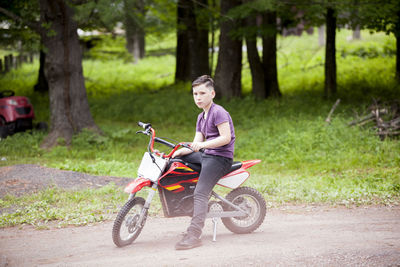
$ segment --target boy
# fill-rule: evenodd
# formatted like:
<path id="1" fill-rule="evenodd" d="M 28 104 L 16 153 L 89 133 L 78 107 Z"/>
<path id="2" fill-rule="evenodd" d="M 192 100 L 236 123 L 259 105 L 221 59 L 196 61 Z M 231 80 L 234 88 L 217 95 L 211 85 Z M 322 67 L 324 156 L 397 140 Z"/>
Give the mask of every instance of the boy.
<path id="1" fill-rule="evenodd" d="M 174 153 L 173 157 L 180 157 L 185 161 L 193 163 L 200 163 L 202 167 L 194 193 L 194 208 L 191 223 L 184 237 L 175 246 L 176 250 L 190 249 L 201 245 L 200 237 L 208 209 L 208 202 L 209 196 L 213 188 L 220 178 L 229 172 L 232 165 L 235 139 L 234 126 L 230 115 L 224 108 L 214 103 L 213 100 L 215 96 L 214 83 L 211 77 L 207 75 L 203 75 L 198 78 L 192 83 L 193 95 L 195 104 L 204 111 L 198 115 L 195 136 L 191 145 L 192 151 L 186 148 L 179 149 Z M 205 152 L 198 152 L 203 148 Z"/>

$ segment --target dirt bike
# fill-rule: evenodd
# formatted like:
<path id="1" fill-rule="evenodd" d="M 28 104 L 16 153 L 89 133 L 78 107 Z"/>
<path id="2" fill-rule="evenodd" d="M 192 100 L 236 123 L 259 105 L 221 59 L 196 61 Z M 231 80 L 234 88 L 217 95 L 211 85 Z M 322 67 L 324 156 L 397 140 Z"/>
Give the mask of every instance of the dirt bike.
<path id="1" fill-rule="evenodd" d="M 151 124 L 139 122 L 139 126 L 145 130 L 136 132 L 150 136 L 147 152 L 145 152 L 138 169 L 138 177 L 126 186 L 124 191 L 129 194 L 128 200 L 119 212 L 114 222 L 112 233 L 113 241 L 117 247 L 121 247 L 131 244 L 139 235 L 144 227 L 151 202 L 157 191 L 159 193 L 164 215 L 166 217 L 192 216 L 193 210 L 193 194 L 201 169 L 201 165 L 186 162 L 178 158 L 171 157 L 178 148 L 183 147 L 191 149 L 189 143 L 182 143 L 174 144 L 169 141 L 156 137 L 156 133 Z M 209 203 L 209 210 L 206 218 L 212 218 L 214 223 L 213 241 L 216 241 L 216 234 L 217 218 L 220 218 L 227 229 L 234 233 L 242 234 L 254 232 L 263 222 L 266 214 L 266 203 L 261 194 L 253 188 L 240 186 L 249 178 L 248 168 L 260 162 L 260 160 L 250 160 L 241 162 L 233 162 L 231 170 L 218 181 L 217 185 L 232 189 L 225 198 L 212 191 Z M 155 142 L 165 145 L 173 149 L 167 155 L 154 149 Z M 135 194 L 145 187 L 150 187 L 146 200 L 140 197 Z"/>

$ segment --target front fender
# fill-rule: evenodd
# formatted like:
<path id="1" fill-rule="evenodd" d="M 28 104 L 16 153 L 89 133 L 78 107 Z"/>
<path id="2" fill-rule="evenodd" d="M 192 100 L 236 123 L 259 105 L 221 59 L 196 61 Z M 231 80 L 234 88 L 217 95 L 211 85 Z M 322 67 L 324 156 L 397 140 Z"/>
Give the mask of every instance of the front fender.
<path id="1" fill-rule="evenodd" d="M 126 186 L 124 190 L 124 192 L 129 193 L 127 194 L 135 193 L 139 191 L 145 186 L 150 186 L 152 182 L 149 179 L 141 177 L 139 177 L 137 178 Z"/>

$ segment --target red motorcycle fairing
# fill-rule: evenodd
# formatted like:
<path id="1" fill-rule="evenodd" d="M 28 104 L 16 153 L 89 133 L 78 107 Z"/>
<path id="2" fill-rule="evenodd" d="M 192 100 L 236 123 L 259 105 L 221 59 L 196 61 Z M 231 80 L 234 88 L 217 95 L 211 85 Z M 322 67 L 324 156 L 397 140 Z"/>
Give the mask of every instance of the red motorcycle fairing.
<path id="1" fill-rule="evenodd" d="M 159 187 L 158 188 L 163 209 L 164 214 L 166 217 L 191 216 L 193 212 L 193 196 L 196 185 L 198 181 L 199 172 L 194 170 L 195 166 L 192 168 L 184 164 L 188 164 L 180 161 L 172 161 L 165 172 L 160 178 L 158 182 Z"/>
<path id="2" fill-rule="evenodd" d="M 249 160 L 241 162 L 243 163 L 243 164 L 242 168 L 247 169 L 261 162 L 261 160 L 257 159 L 255 160 Z"/>
<path id="3" fill-rule="evenodd" d="M 126 186 L 124 190 L 124 192 L 129 193 L 127 194 L 135 193 L 139 191 L 144 187 L 146 186 L 150 186 L 152 182 L 149 179 L 141 177 L 139 177 L 137 178 Z"/>
<path id="4" fill-rule="evenodd" d="M 164 189 L 173 193 L 177 193 L 181 192 L 185 190 L 185 185 L 198 183 L 199 173 L 195 171 L 181 162 L 173 162 L 167 171 L 163 174 L 159 180 L 158 184 Z M 231 188 L 236 188 L 245 182 L 249 176 L 249 173 L 245 170 L 256 164 L 260 163 L 262 160 L 249 160 L 247 161 L 243 161 L 241 168 L 231 172 L 226 175 L 219 180 L 217 184 L 224 187 Z M 127 185 L 124 191 L 127 193 L 135 193 L 139 191 L 146 186 L 150 186 L 152 182 L 148 178 L 139 177 Z"/>
<path id="5" fill-rule="evenodd" d="M 159 180 L 159 185 L 163 188 L 174 193 L 177 193 L 182 191 L 185 189 L 183 185 L 184 183 L 189 184 L 197 183 L 199 175 L 199 173 L 195 171 L 181 162 L 173 162 L 169 168 L 162 176 Z"/>

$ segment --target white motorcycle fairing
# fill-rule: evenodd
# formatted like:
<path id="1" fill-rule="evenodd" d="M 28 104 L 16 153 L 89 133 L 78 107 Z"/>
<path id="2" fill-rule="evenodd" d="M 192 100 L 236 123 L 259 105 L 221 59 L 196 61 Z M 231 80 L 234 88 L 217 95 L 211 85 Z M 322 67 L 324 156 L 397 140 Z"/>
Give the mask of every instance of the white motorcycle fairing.
<path id="1" fill-rule="evenodd" d="M 252 166 L 261 162 L 261 160 L 250 160 L 248 161 L 243 161 L 242 164 L 241 168 L 230 173 L 229 173 L 221 178 L 217 183 L 217 185 L 218 185 L 232 189 L 234 189 L 238 187 L 246 181 L 250 175 L 248 171 L 245 169 L 247 169 Z"/>

